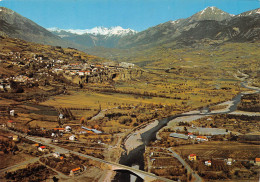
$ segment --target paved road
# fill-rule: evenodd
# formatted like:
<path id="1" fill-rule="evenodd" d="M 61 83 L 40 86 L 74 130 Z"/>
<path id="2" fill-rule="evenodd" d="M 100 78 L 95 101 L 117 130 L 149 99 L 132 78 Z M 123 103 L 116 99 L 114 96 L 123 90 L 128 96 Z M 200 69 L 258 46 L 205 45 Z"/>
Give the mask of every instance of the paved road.
<path id="1" fill-rule="evenodd" d="M 186 163 L 183 158 L 174 151 L 172 149 L 168 148 L 168 152 L 169 151 L 173 154 L 171 155 L 178 159 L 187 170 L 188 172 L 192 174 L 195 179 L 196 182 L 201 182 L 203 181 L 201 177 L 196 173 L 193 171 L 189 165 L 189 164 Z"/>
<path id="2" fill-rule="evenodd" d="M 70 150 L 42 141 L 37 139 L 34 138 L 36 137 L 26 135 L 21 133 L 10 130 L 6 128 L 0 128 L 2 130 L 8 131 L 13 133 L 19 136 L 23 137 L 36 143 L 40 143 L 43 145 L 48 146 L 55 149 L 56 152 L 65 153 L 70 153 L 76 155 L 93 160 L 99 162 L 103 163 L 115 168 L 120 169 L 128 170 L 133 172 L 139 175 L 145 176 L 156 179 L 164 181 L 173 181 L 159 176 L 157 176 L 152 173 L 150 173 L 137 169 L 127 166 L 123 165 L 113 162 L 107 161 L 97 158 L 84 154 Z"/>

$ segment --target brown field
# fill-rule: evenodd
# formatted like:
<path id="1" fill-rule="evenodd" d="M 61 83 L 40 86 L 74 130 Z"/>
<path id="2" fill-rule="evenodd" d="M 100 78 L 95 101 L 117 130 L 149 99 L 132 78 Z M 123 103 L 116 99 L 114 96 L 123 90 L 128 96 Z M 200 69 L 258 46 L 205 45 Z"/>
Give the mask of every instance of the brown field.
<path id="1" fill-rule="evenodd" d="M 198 158 L 208 160 L 212 158 L 218 158 L 223 159 L 232 158 L 238 160 L 253 160 L 257 157 L 259 157 L 260 153 L 259 155 L 260 146 L 256 145 L 252 145 L 243 143 L 226 141 L 208 141 L 210 142 L 199 143 L 201 144 L 190 145 L 186 145 L 174 147 L 174 150 L 180 153 L 183 157 L 183 158 L 187 159 L 187 156 L 192 153 L 197 154 Z"/>

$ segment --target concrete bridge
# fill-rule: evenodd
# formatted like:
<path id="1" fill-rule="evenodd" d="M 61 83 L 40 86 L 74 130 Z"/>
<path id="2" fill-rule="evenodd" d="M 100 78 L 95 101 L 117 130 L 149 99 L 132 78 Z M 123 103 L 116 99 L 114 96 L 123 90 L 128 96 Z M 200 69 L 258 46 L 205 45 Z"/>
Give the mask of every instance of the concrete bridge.
<path id="1" fill-rule="evenodd" d="M 119 164 L 115 164 L 117 163 L 113 164 L 109 164 L 110 168 L 111 166 L 110 170 L 117 171 L 128 171 L 143 179 L 146 182 L 151 182 L 157 180 L 168 182 L 172 182 L 172 180 L 165 178 L 157 176 L 154 174 L 150 173 L 137 169 L 127 166 Z"/>

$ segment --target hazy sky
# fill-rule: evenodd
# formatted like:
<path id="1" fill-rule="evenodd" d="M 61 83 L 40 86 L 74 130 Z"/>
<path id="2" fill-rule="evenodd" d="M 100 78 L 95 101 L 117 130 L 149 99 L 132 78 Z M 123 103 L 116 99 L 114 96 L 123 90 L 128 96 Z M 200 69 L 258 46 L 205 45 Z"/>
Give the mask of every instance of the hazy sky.
<path id="1" fill-rule="evenodd" d="M 89 29 L 98 26 L 110 27 L 115 26 L 121 26 L 124 28 L 129 28 L 140 31 L 156 25 L 170 20 L 174 20 L 182 18 L 186 18 L 203 9 L 209 6 L 215 6 L 231 14 L 238 14 L 242 12 L 258 8 L 260 7 L 260 0 L 0 0 L 0 6 L 7 7 L 32 20 L 45 28 L 56 27 L 66 29 L 72 28 L 73 29 Z"/>

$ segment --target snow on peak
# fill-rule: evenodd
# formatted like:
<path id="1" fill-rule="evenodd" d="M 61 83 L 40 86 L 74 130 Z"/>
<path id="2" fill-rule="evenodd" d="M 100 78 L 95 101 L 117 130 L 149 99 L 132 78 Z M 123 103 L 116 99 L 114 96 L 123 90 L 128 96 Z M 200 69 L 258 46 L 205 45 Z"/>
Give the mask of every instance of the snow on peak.
<path id="1" fill-rule="evenodd" d="M 56 27 L 50 27 L 52 28 L 47 28 L 48 31 L 52 31 L 52 32 L 56 31 L 57 32 L 61 32 L 59 31 L 63 30 Z"/>
<path id="2" fill-rule="evenodd" d="M 202 10 L 200 14 L 204 14 L 205 12 L 210 10 L 213 11 L 217 9 L 215 6 L 211 6 L 213 7 L 206 7 L 206 8 Z"/>
<path id="3" fill-rule="evenodd" d="M 55 27 L 51 28 L 48 28 L 49 31 L 54 31 L 58 32 L 65 31 L 71 33 L 80 35 L 88 33 L 88 34 L 99 35 L 106 35 L 110 36 L 115 35 L 122 35 L 120 36 L 126 35 L 130 33 L 137 33 L 137 32 L 131 29 L 125 29 L 119 26 L 115 26 L 117 27 L 105 28 L 107 27 L 95 27 L 91 29 L 60 29 Z"/>
<path id="4" fill-rule="evenodd" d="M 177 24 L 181 21 L 179 20 L 174 20 L 176 21 L 171 21 L 172 24 Z"/>

